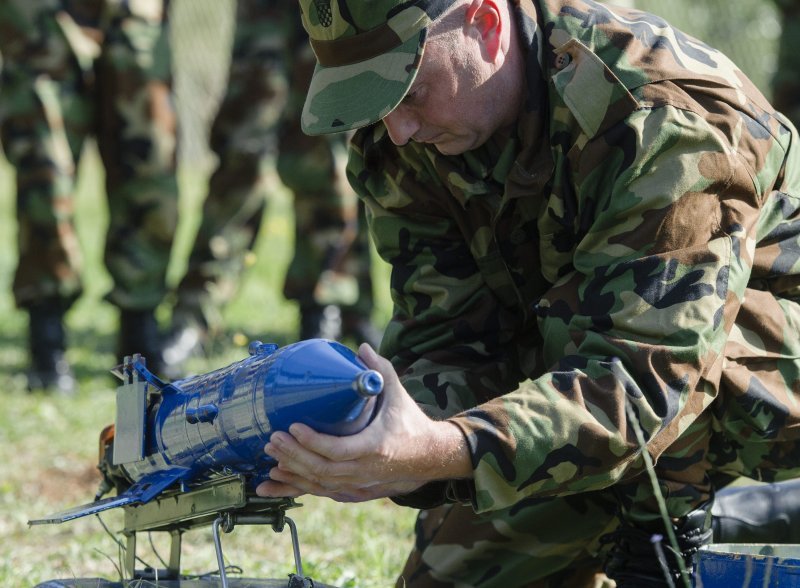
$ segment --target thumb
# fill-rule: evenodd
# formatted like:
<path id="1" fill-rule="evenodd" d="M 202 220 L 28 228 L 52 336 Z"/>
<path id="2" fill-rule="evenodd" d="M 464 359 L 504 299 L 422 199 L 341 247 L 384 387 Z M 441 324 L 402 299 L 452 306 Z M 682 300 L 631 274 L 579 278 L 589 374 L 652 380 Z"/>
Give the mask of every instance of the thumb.
<path id="1" fill-rule="evenodd" d="M 358 353 L 359 358 L 364 362 L 367 367 L 380 373 L 384 381 L 384 393 L 389 392 L 390 395 L 394 396 L 395 389 L 401 388 L 401 384 L 394 368 L 389 360 L 381 356 L 367 343 L 362 343 L 359 348 Z"/>
<path id="2" fill-rule="evenodd" d="M 358 353 L 358 357 L 365 363 L 368 368 L 373 369 L 381 373 L 384 377 L 388 374 L 394 374 L 394 370 L 390 362 L 386 359 L 382 357 L 367 343 L 363 343 L 359 346 Z"/>

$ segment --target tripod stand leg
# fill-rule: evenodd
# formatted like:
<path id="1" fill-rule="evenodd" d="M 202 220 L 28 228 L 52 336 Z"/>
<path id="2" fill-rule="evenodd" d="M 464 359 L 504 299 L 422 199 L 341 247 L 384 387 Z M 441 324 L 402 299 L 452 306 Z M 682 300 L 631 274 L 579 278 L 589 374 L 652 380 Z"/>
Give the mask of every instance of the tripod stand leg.
<path id="1" fill-rule="evenodd" d="M 220 577 L 222 588 L 229 588 L 226 572 L 220 537 L 220 530 L 226 522 L 226 517 L 221 516 L 214 520 L 212 527 L 212 533 L 215 546 L 215 550 L 218 564 Z"/>

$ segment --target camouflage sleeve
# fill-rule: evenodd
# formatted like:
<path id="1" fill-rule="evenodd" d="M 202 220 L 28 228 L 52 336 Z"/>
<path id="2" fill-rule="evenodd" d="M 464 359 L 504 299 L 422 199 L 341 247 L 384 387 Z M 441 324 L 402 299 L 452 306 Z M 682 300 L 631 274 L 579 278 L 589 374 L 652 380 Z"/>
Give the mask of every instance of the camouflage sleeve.
<path id="1" fill-rule="evenodd" d="M 680 437 L 716 396 L 721 366 L 720 354 L 739 308 L 750 274 L 760 198 L 765 189 L 754 169 L 747 132 L 737 153 L 700 115 L 670 107 L 639 110 L 595 140 L 575 162 L 567 179 L 574 187 L 581 218 L 589 221 L 572 257 L 572 268 L 537 303 L 548 372 L 506 395 L 464 412 L 454 419 L 467 436 L 473 460 L 477 510 L 482 511 L 507 507 L 526 497 L 598 490 L 641 470 L 641 452 L 625 405 L 629 405 L 655 459 L 669 446 L 671 454 L 683 442 L 686 456 L 692 454 L 691 443 L 698 443 L 701 456 L 704 441 Z M 557 224 L 557 209 L 539 221 L 544 235 Z"/>

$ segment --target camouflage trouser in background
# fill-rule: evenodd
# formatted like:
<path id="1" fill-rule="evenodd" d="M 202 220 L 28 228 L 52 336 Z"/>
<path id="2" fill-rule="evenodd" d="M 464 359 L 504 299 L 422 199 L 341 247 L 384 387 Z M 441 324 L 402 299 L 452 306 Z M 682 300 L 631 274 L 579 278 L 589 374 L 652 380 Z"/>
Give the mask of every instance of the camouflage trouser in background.
<path id="1" fill-rule="evenodd" d="M 779 13 L 782 29 L 778 49 L 778 55 L 775 74 L 772 80 L 772 104 L 780 111 L 785 114 L 796 126 L 800 126 L 800 0 L 775 0 Z"/>
<path id="2" fill-rule="evenodd" d="M 95 136 L 105 169 L 110 218 L 104 260 L 114 284 L 108 298 L 113 304 L 126 309 L 151 309 L 158 305 L 166 293 L 165 276 L 177 219 L 177 195 L 175 150 L 176 118 L 171 99 L 171 65 L 164 0 L 123 1 L 119 0 L 5 0 L 0 6 L 0 52 L 4 58 L 0 94 L 0 128 L 4 153 L 17 172 L 17 211 L 19 226 L 19 262 L 12 289 L 18 307 L 28 307 L 46 300 L 59 300 L 65 308 L 81 294 L 80 253 L 73 221 L 75 174 L 86 139 Z"/>
<path id="3" fill-rule="evenodd" d="M 274 0 L 238 0 L 231 66 L 226 91 L 211 130 L 210 146 L 218 158 L 218 165 L 211 177 L 197 238 L 191 251 L 186 274 L 177 288 L 178 305 L 197 307 L 207 320 L 234 296 L 247 256 L 257 236 L 266 202 L 265 166 L 275 161 L 281 181 L 293 192 L 296 221 L 295 252 L 285 280 L 284 296 L 302 303 L 335 304 L 355 310 L 368 318 L 373 305 L 369 252 L 365 222 L 358 223 L 359 204 L 344 175 L 347 137 L 307 137 L 299 127 L 300 111 L 315 61 L 302 26 L 296 5 Z"/>

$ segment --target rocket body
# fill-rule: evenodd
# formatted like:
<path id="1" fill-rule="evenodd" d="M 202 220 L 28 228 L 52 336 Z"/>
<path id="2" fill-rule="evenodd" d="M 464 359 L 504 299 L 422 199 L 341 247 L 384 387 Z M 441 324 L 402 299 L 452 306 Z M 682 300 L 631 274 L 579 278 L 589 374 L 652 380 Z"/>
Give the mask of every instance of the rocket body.
<path id="1" fill-rule="evenodd" d="M 185 480 L 206 479 L 219 474 L 243 473 L 263 478 L 275 463 L 262 451 L 272 432 L 279 430 L 286 431 L 293 422 L 303 423 L 320 432 L 335 435 L 350 435 L 364 428 L 372 415 L 377 395 L 383 390 L 380 375 L 366 368 L 347 347 L 333 341 L 310 339 L 279 348 L 273 345 L 253 344 L 250 357 L 219 370 L 173 382 L 161 389 L 161 397 L 147 410 L 143 459 L 121 464 L 132 481 L 137 482 L 150 475 L 177 467 L 186 469 Z"/>
<path id="2" fill-rule="evenodd" d="M 368 369 L 350 349 L 336 342 L 322 339 L 309 339 L 281 347 L 253 342 L 248 358 L 212 372 L 166 383 L 147 370 L 143 361 L 135 359 L 123 367 L 123 375 L 129 380 L 117 389 L 117 412 L 112 444 L 107 444 L 99 466 L 107 480 L 113 480 L 119 491 L 118 496 L 100 500 L 29 523 L 34 524 L 62 522 L 120 506 L 146 503 L 170 488 L 186 488 L 217 477 L 239 474 L 244 476 L 251 489 L 264 480 L 276 462 L 262 451 L 274 431 L 287 431 L 292 423 L 303 423 L 320 432 L 333 435 L 350 435 L 362 430 L 370 421 L 377 407 L 377 399 L 383 389 L 383 380 L 378 372 Z"/>

